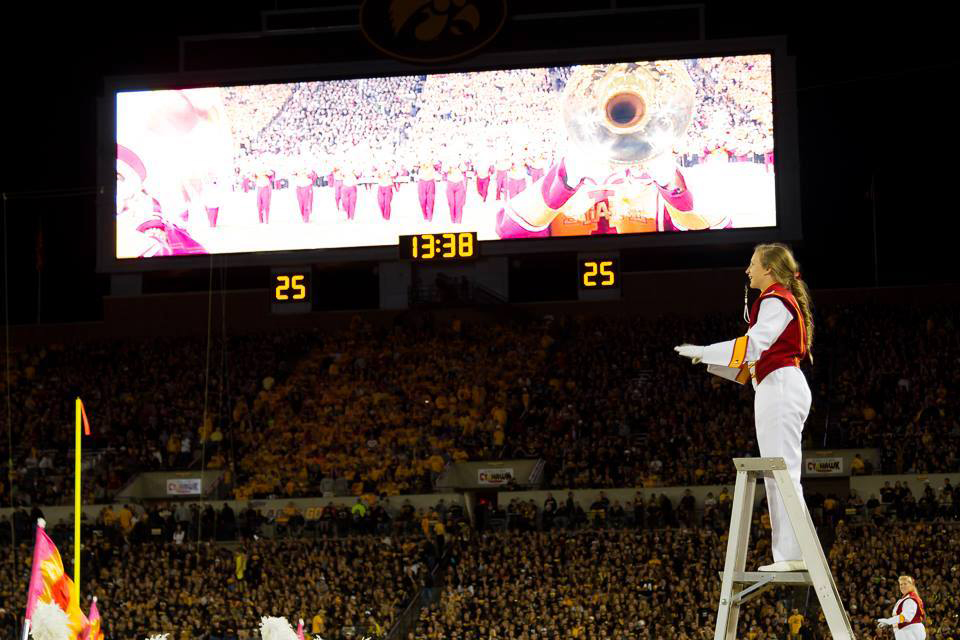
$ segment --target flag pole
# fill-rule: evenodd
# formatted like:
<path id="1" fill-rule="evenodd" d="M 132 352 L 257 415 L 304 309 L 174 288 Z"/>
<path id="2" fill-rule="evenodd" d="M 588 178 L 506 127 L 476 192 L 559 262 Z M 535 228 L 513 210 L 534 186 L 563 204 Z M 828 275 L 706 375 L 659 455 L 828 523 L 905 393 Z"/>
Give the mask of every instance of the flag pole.
<path id="1" fill-rule="evenodd" d="M 82 420 L 82 402 L 77 396 L 75 414 L 75 489 L 74 512 L 74 582 L 75 588 L 71 595 L 74 604 L 79 606 L 79 598 L 81 570 L 80 563 L 80 553 L 82 490 L 81 480 Z"/>

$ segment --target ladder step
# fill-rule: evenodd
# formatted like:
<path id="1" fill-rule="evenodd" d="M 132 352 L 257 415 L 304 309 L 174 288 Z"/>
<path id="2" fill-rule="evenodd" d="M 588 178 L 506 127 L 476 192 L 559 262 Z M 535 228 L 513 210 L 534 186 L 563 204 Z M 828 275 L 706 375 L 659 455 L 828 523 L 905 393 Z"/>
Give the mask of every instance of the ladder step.
<path id="1" fill-rule="evenodd" d="M 734 464 L 737 471 L 761 471 L 786 470 L 786 464 L 783 458 L 733 458 Z"/>
<path id="2" fill-rule="evenodd" d="M 747 584 L 761 582 L 766 582 L 780 584 L 807 585 L 811 585 L 812 581 L 808 571 L 796 571 L 792 572 L 734 572 L 733 577 L 733 583 Z M 720 570 L 719 574 L 722 582 L 724 572 Z"/>

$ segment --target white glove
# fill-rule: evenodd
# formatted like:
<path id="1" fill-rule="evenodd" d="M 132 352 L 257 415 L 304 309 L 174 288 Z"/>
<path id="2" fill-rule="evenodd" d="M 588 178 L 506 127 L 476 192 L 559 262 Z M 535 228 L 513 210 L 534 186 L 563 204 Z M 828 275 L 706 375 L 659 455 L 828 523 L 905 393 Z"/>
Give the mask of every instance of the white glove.
<path id="1" fill-rule="evenodd" d="M 883 628 L 893 626 L 885 619 L 877 619 L 877 624 L 878 628 Z"/>
<path id="2" fill-rule="evenodd" d="M 687 344 L 674 347 L 674 349 L 680 356 L 690 358 L 694 364 L 699 364 L 702 360 L 704 353 L 704 347 Z"/>
<path id="3" fill-rule="evenodd" d="M 677 165 L 672 153 L 667 153 L 660 156 L 649 162 L 646 171 L 651 178 L 661 187 L 668 187 L 676 182 Z"/>
<path id="4" fill-rule="evenodd" d="M 563 162 L 566 176 L 565 181 L 568 187 L 572 189 L 577 189 L 585 178 L 591 177 L 598 172 L 598 165 L 602 167 L 599 173 L 607 173 L 606 169 L 607 163 L 599 160 L 588 155 L 578 148 L 568 145 L 567 152 L 564 157 Z"/>

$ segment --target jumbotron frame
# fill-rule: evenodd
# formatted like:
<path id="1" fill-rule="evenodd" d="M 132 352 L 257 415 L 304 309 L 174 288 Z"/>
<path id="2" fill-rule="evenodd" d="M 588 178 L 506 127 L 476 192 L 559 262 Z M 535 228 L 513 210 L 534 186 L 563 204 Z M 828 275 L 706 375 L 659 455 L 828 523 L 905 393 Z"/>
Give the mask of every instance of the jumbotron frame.
<path id="1" fill-rule="evenodd" d="M 345 62 L 311 65 L 110 77 L 105 79 L 105 91 L 98 110 L 98 183 L 101 187 L 97 203 L 97 271 L 103 273 L 138 273 L 153 271 L 207 268 L 211 263 L 211 254 L 142 259 L 116 258 L 116 192 L 115 169 L 117 92 L 129 91 L 332 80 L 370 77 L 494 70 L 526 67 L 608 63 L 612 61 L 667 59 L 765 54 L 772 55 L 772 84 L 775 161 L 776 227 L 614 235 L 580 236 L 481 241 L 483 257 L 546 253 L 618 251 L 648 247 L 715 247 L 725 245 L 745 245 L 772 241 L 795 242 L 802 238 L 801 229 L 795 59 L 787 54 L 785 37 L 756 38 L 684 42 L 665 44 L 540 50 L 529 52 L 487 54 L 442 66 L 428 68 L 392 60 Z M 226 267 L 398 261 L 396 245 L 240 253 L 213 254 L 218 266 Z"/>

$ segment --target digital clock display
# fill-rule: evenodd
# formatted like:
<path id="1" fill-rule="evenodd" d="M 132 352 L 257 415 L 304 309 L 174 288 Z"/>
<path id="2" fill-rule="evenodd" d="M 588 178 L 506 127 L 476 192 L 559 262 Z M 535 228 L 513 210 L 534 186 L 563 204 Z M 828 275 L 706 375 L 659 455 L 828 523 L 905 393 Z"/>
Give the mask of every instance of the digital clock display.
<path id="1" fill-rule="evenodd" d="M 476 258 L 478 251 L 477 236 L 476 232 L 452 232 L 448 233 L 425 234 L 401 236 L 399 240 L 399 254 L 401 259 L 408 259 L 416 261 L 432 261 L 467 260 Z"/>

